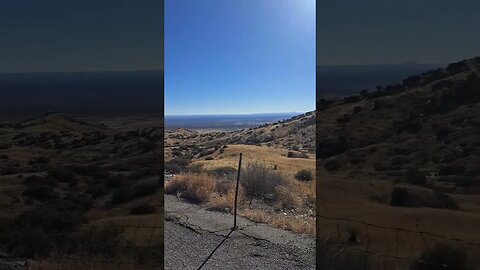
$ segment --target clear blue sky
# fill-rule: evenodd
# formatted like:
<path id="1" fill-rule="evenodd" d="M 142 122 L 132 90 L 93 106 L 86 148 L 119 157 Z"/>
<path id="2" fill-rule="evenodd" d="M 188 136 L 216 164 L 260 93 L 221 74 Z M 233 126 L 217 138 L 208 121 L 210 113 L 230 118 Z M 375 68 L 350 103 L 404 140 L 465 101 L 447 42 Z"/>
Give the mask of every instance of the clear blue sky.
<path id="1" fill-rule="evenodd" d="M 315 0 L 309 0 L 165 0 L 165 111 L 167 115 L 266 113 L 277 112 L 301 112 L 315 109 Z"/>
<path id="2" fill-rule="evenodd" d="M 317 26 L 318 32 L 317 63 L 324 65 L 336 65 L 353 64 L 357 65 L 376 64 L 404 63 L 410 61 L 422 63 L 450 63 L 473 57 L 480 56 L 480 36 L 479 32 L 480 18 L 480 0 L 369 0 L 365 1 L 355 0 L 318 0 Z"/>
<path id="3" fill-rule="evenodd" d="M 163 0 L 69 0 L 3 0 L 0 7 L 0 73 L 27 72 L 82 71 L 99 71 L 163 69 Z"/>

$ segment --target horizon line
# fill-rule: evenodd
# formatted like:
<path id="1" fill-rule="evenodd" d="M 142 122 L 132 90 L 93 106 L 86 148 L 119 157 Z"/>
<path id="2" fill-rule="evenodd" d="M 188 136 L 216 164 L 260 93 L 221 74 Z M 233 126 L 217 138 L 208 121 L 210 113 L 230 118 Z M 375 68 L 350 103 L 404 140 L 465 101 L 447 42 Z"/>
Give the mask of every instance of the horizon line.
<path id="1" fill-rule="evenodd" d="M 248 115 L 256 115 L 275 114 L 301 114 L 306 113 L 311 111 L 301 112 L 297 112 L 293 111 L 291 112 L 268 112 L 248 113 L 218 113 L 190 114 L 165 114 L 164 117 L 179 116 L 229 116 Z"/>

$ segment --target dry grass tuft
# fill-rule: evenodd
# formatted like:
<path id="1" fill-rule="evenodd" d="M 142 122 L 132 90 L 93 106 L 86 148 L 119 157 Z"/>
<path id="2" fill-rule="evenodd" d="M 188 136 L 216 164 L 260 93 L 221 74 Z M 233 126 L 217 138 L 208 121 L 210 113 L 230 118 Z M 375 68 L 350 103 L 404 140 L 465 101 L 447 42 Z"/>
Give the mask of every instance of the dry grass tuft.
<path id="1" fill-rule="evenodd" d="M 215 180 L 212 176 L 204 174 L 183 174 L 179 175 L 175 175 L 172 180 L 171 180 L 165 184 L 165 194 L 176 194 L 181 197 L 192 202 L 198 203 L 202 203 L 208 201 L 208 200 L 214 192 L 215 188 Z"/>
<path id="2" fill-rule="evenodd" d="M 268 213 L 264 211 L 260 210 L 252 210 L 246 209 L 241 212 L 241 215 L 247 218 L 256 222 L 270 224 L 275 227 L 282 229 L 289 230 L 296 233 L 305 234 L 315 237 L 315 233 L 316 229 L 315 219 L 308 219 L 308 220 L 292 217 L 286 216 L 279 214 Z"/>
<path id="3" fill-rule="evenodd" d="M 280 186 L 275 187 L 275 192 L 278 204 L 278 207 L 288 209 L 295 209 L 302 210 L 304 205 L 304 200 L 299 193 L 293 192 L 291 187 L 289 187 L 282 185 L 278 185 Z"/>
<path id="4" fill-rule="evenodd" d="M 222 195 L 222 194 L 215 193 L 210 197 L 209 202 L 209 209 L 214 210 L 228 212 L 232 212 L 233 210 L 234 203 L 235 197 L 235 186 L 236 188 L 235 182 L 231 182 L 226 193 Z M 238 202 L 239 204 L 244 200 L 245 196 L 245 192 L 244 188 L 240 185 L 239 187 L 238 196 Z"/>

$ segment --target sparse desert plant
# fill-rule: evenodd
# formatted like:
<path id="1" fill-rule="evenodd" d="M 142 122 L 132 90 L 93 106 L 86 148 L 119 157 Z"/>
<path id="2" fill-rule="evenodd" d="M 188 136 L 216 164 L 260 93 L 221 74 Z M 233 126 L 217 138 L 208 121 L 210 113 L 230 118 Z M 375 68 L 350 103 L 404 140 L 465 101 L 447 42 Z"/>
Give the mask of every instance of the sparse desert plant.
<path id="1" fill-rule="evenodd" d="M 208 205 L 209 209 L 227 212 L 231 212 L 233 210 L 235 197 L 235 192 L 236 186 L 235 182 L 229 182 L 225 192 L 219 193 L 213 193 L 209 199 Z M 239 188 L 237 201 L 239 204 L 244 200 L 245 196 L 245 190 L 240 184 Z"/>
<path id="2" fill-rule="evenodd" d="M 349 226 L 346 228 L 347 236 L 346 242 L 349 244 L 359 244 L 360 242 L 360 230 L 357 228 L 353 226 Z"/>
<path id="3" fill-rule="evenodd" d="M 298 193 L 292 192 L 291 188 L 288 187 L 283 185 L 279 185 L 275 187 L 275 192 L 277 200 L 277 202 L 281 208 L 290 209 L 295 209 L 300 210 L 303 208 L 304 202 L 303 198 Z"/>
<path id="4" fill-rule="evenodd" d="M 133 196 L 136 197 L 141 197 L 149 195 L 155 193 L 158 187 L 158 182 L 157 180 L 149 179 L 150 180 L 146 180 L 140 181 L 133 186 Z"/>
<path id="5" fill-rule="evenodd" d="M 407 182 L 416 185 L 425 185 L 427 180 L 425 174 L 419 170 L 415 168 L 412 168 L 408 170 L 406 174 L 407 178 Z"/>
<path id="6" fill-rule="evenodd" d="M 215 180 L 212 176 L 204 174 L 182 174 L 180 175 L 175 175 L 170 181 L 165 184 L 165 193 L 170 194 L 176 194 L 183 198 L 195 203 L 202 203 L 208 201 L 215 189 Z"/>
<path id="7" fill-rule="evenodd" d="M 211 170 L 210 169 L 210 174 L 218 178 L 227 176 L 234 175 L 237 173 L 237 169 L 234 168 L 229 166 L 224 166 L 220 167 L 217 167 Z"/>
<path id="8" fill-rule="evenodd" d="M 40 177 L 37 175 L 33 175 L 29 176 L 23 180 L 23 184 L 31 186 L 36 185 L 44 185 L 53 187 L 58 185 L 58 180 L 50 176 Z"/>
<path id="9" fill-rule="evenodd" d="M 274 194 L 275 190 L 277 186 L 285 183 L 286 181 L 280 173 L 276 170 L 269 168 L 265 165 L 260 163 L 250 163 L 242 169 L 241 174 L 241 180 L 240 180 L 246 191 L 247 196 L 252 197 L 262 198 L 268 194 Z"/>
<path id="10" fill-rule="evenodd" d="M 311 171 L 307 169 L 301 169 L 294 176 L 296 180 L 301 181 L 307 182 L 312 181 L 313 177 L 313 175 Z"/>
<path id="11" fill-rule="evenodd" d="M 30 186 L 24 191 L 23 195 L 30 198 L 40 201 L 45 201 L 53 198 L 58 196 L 58 195 L 52 187 L 44 185 L 33 185 L 35 186 Z"/>
<path id="12" fill-rule="evenodd" d="M 405 201 L 408 194 L 408 190 L 405 188 L 399 187 L 395 187 L 392 191 L 390 205 L 395 206 L 403 206 L 405 205 Z"/>
<path id="13" fill-rule="evenodd" d="M 327 160 L 326 160 L 324 164 L 324 168 L 325 167 L 327 171 L 332 172 L 330 171 L 334 171 L 340 168 L 340 162 L 338 160 L 331 158 Z"/>
<path id="14" fill-rule="evenodd" d="M 50 176 L 55 178 L 60 182 L 72 182 L 74 179 L 74 174 L 69 168 L 61 166 L 56 166 L 58 167 L 53 167 L 48 170 L 49 177 Z"/>
<path id="15" fill-rule="evenodd" d="M 424 251 L 419 258 L 415 261 L 411 267 L 411 270 L 437 270 L 460 269 L 469 269 L 467 263 L 467 256 L 464 250 L 453 246 L 448 244 L 437 244 L 432 247 Z"/>

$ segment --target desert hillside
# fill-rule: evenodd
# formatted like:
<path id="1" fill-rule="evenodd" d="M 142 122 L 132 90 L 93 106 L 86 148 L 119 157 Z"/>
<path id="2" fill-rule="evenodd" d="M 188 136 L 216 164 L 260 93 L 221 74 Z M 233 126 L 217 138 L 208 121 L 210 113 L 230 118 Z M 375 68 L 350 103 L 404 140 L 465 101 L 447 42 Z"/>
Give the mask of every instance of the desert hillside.
<path id="1" fill-rule="evenodd" d="M 355 269 L 353 264 L 361 262 L 371 269 L 441 269 L 437 268 L 423 268 L 425 261 L 432 264 L 465 265 L 465 270 L 478 265 L 478 245 L 470 243 L 480 243 L 478 231 L 480 224 L 480 103 L 480 57 L 448 65 L 444 68 L 409 77 L 397 84 L 362 90 L 357 95 L 332 99 L 317 99 L 317 130 L 317 225 L 317 247 L 325 246 L 325 242 L 337 242 L 339 246 L 348 245 L 343 257 L 353 268 L 336 264 L 337 269 Z M 365 252 L 373 254 L 368 261 L 363 260 Z M 325 255 L 317 252 L 317 257 Z"/>

